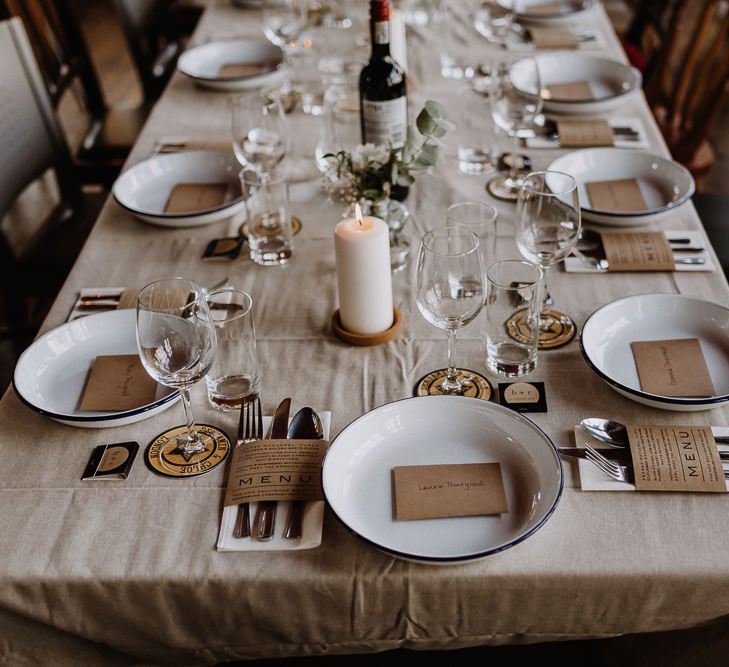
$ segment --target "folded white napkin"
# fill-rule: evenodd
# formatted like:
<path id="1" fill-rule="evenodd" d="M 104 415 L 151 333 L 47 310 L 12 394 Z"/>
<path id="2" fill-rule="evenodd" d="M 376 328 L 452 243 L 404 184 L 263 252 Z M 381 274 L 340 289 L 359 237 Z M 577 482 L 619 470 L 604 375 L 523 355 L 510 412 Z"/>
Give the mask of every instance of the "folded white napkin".
<path id="1" fill-rule="evenodd" d="M 630 140 L 618 135 L 614 136 L 613 142 L 614 147 L 635 149 L 640 148 L 649 148 L 645 128 L 641 120 L 637 118 L 616 117 L 608 119 L 611 127 L 628 127 L 640 134 L 638 140 Z M 547 148 L 551 149 L 560 147 L 559 139 L 552 139 L 541 136 L 530 138 L 524 140 L 526 147 L 531 148 Z"/>
<path id="2" fill-rule="evenodd" d="M 585 459 L 578 459 L 579 474 L 581 489 L 588 491 L 636 491 L 635 485 L 614 480 L 601 471 L 597 466 Z M 615 448 L 595 439 L 585 430 L 578 425 L 574 428 L 576 448 L 585 448 L 585 443 L 596 449 L 609 449 L 615 452 Z M 715 437 L 722 436 L 729 436 L 729 427 L 712 427 L 712 432 Z M 720 451 L 729 451 L 729 445 L 716 445 Z M 729 480 L 726 486 L 729 490 Z"/>
<path id="3" fill-rule="evenodd" d="M 693 265 L 675 264 L 675 270 L 679 272 L 713 272 L 717 269 L 711 257 L 707 252 L 699 253 L 686 253 L 680 251 L 680 245 L 671 246 L 674 252 L 674 258 L 691 257 L 700 257 L 705 260 L 705 264 Z M 687 238 L 691 239 L 690 246 L 697 247 L 706 247 L 706 241 L 701 232 L 693 230 L 665 230 L 664 232 L 668 240 L 679 238 Z M 589 266 L 578 257 L 570 255 L 566 258 L 564 262 L 565 271 L 569 273 L 605 273 Z"/>
<path id="4" fill-rule="evenodd" d="M 262 551 L 301 550 L 315 548 L 321 544 L 325 501 L 305 502 L 302 519 L 302 537 L 294 539 L 286 539 L 282 536 L 290 504 L 289 502 L 277 502 L 274 537 L 269 541 L 258 541 L 253 537 L 237 539 L 232 535 L 238 510 L 237 506 L 224 507 L 219 535 L 216 547 L 218 551 Z M 324 439 L 328 439 L 330 434 L 331 412 L 326 411 L 318 413 L 321 419 L 324 431 Z M 252 529 L 255 516 L 257 503 L 250 503 L 250 519 Z M 264 417 L 264 433 L 268 432 L 272 419 L 271 417 Z"/>

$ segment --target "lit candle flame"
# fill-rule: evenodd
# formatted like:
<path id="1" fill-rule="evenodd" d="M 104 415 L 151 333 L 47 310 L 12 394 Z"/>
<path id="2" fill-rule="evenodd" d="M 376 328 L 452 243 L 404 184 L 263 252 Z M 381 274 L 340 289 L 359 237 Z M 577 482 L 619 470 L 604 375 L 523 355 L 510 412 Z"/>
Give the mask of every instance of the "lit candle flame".
<path id="1" fill-rule="evenodd" d="M 361 209 L 359 203 L 355 203 L 355 217 L 360 227 L 363 225 L 363 217 Z"/>

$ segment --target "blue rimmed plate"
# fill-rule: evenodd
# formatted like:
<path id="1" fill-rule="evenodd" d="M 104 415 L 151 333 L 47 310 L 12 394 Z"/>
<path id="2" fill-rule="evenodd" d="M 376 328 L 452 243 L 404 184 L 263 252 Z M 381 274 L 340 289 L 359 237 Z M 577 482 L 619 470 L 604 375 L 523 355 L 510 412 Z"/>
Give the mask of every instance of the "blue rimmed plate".
<path id="1" fill-rule="evenodd" d="M 180 398 L 179 392 L 159 386 L 154 401 L 133 410 L 106 412 L 85 412 L 78 410 L 78 404 L 91 366 L 96 357 L 102 355 L 137 354 L 135 312 L 132 308 L 96 314 L 74 320 L 48 332 L 39 338 L 21 355 L 14 372 L 13 385 L 16 393 L 25 404 L 34 410 L 64 424 L 80 427 L 95 428 L 122 426 L 143 420 L 165 410 Z"/>
<path id="2" fill-rule="evenodd" d="M 527 539 L 549 519 L 559 500 L 563 485 L 562 467 L 553 443 L 535 424 L 518 413 L 489 402 L 470 398 L 443 396 L 428 396 L 401 400 L 376 408 L 348 425 L 332 442 L 323 464 L 322 480 L 325 497 L 336 516 L 347 528 L 366 542 L 395 557 L 417 562 L 447 565 L 481 559 L 512 547 Z M 396 521 L 393 516 L 392 469 L 397 466 L 475 463 L 500 462 L 509 512 L 499 515 L 404 521 Z"/>

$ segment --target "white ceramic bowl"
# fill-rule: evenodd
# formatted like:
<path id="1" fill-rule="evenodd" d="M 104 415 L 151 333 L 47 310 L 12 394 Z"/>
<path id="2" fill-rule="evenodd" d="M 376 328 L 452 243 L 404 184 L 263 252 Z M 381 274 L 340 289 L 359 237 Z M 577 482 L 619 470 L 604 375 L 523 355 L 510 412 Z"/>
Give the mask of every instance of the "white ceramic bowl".
<path id="1" fill-rule="evenodd" d="M 571 100 L 556 97 L 544 98 L 543 108 L 546 113 L 580 114 L 600 113 L 619 106 L 624 102 L 625 96 L 641 88 L 642 76 L 637 69 L 613 60 L 571 52 L 561 52 L 536 56 L 543 92 L 552 84 L 588 81 L 592 91 L 593 99 Z M 517 61 L 513 69 L 514 85 L 520 89 L 519 64 Z M 524 87 L 528 88 L 530 78 L 526 78 Z M 529 72 L 525 66 L 524 77 L 529 77 Z"/>
<path id="2" fill-rule="evenodd" d="M 177 153 L 154 156 L 136 164 L 123 172 L 114 184 L 112 192 L 116 202 L 137 218 L 156 225 L 170 227 L 190 227 L 208 224 L 229 218 L 244 209 L 245 203 L 238 175 L 241 167 L 233 155 L 214 151 L 184 151 Z M 164 209 L 174 187 L 181 183 L 225 183 L 228 187 L 225 202 L 214 208 L 188 213 L 166 213 Z"/>
<path id="3" fill-rule="evenodd" d="M 204 88 L 220 91 L 239 91 L 274 85 L 285 75 L 281 48 L 266 42 L 251 40 L 231 40 L 207 43 L 187 50 L 180 57 L 177 64 L 179 71 L 190 78 L 198 85 Z M 261 65 L 263 70 L 259 74 L 239 76 L 220 76 L 219 72 L 221 67 L 229 64 Z"/>
<path id="4" fill-rule="evenodd" d="M 644 151 L 614 148 L 588 148 L 564 154 L 550 164 L 547 169 L 571 174 L 577 182 L 583 218 L 587 220 L 613 226 L 631 226 L 651 223 L 657 221 L 669 211 L 690 200 L 695 190 L 695 184 L 690 172 L 678 163 Z M 636 178 L 647 206 L 646 210 L 618 212 L 595 208 L 591 205 L 585 184 L 589 182 Z"/>
<path id="5" fill-rule="evenodd" d="M 585 10 L 589 9 L 596 4 L 597 0 L 560 0 L 558 3 L 553 0 L 513 0 L 513 7 L 519 20 L 537 23 L 553 23 L 571 19 L 576 14 Z M 498 4 L 505 9 L 512 9 L 512 0 L 498 0 Z M 535 12 L 532 8 L 536 5 L 548 5 L 549 9 L 543 12 Z M 555 12 L 551 7 L 557 4 L 560 5 L 559 10 Z"/>
<path id="6" fill-rule="evenodd" d="M 89 371 L 97 355 L 137 354 L 135 309 L 124 309 L 92 315 L 66 323 L 38 338 L 21 356 L 14 371 L 13 386 L 21 401 L 34 410 L 64 424 L 90 428 L 115 427 L 137 422 L 160 413 L 181 398 L 178 391 L 167 394 L 167 389 L 158 386 L 158 397 L 152 402 L 134 410 L 106 412 L 81 412 L 77 408 Z"/>
<path id="7" fill-rule="evenodd" d="M 376 408 L 348 425 L 333 441 L 323 463 L 322 480 L 325 497 L 338 519 L 350 530 L 368 543 L 398 558 L 434 564 L 450 564 L 479 559 L 500 552 L 525 540 L 542 526 L 554 511 L 562 492 L 563 474 L 559 457 L 550 439 L 531 421 L 515 412 L 492 403 L 464 397 L 437 396 L 404 399 Z M 394 521 L 391 474 L 394 466 L 416 465 L 500 462 L 509 510 L 501 515 L 406 521 Z"/>
<path id="8" fill-rule="evenodd" d="M 698 411 L 711 409 L 726 404 L 729 399 L 729 309 L 711 302 L 676 294 L 645 294 L 621 298 L 603 306 L 591 314 L 583 326 L 580 344 L 583 356 L 591 368 L 617 392 L 637 402 L 660 409 L 676 411 Z M 699 339 L 716 392 L 714 397 L 683 398 L 663 396 L 645 392 L 641 388 L 630 344 L 636 341 L 682 339 Z"/>

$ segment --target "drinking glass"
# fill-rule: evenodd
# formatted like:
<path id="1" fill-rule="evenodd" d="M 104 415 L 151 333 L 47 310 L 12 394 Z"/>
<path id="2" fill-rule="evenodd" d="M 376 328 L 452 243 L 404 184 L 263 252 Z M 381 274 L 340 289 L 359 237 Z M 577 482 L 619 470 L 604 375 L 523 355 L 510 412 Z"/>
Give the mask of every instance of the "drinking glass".
<path id="1" fill-rule="evenodd" d="M 455 226 L 447 226 L 430 230 L 422 237 L 417 266 L 416 303 L 423 317 L 431 324 L 446 331 L 448 335 L 448 369 L 442 372 L 442 382 L 430 384 L 439 393 L 463 396 L 469 374 L 457 369 L 455 359 L 456 332 L 475 318 L 483 308 L 483 266 L 478 237 L 466 228 Z"/>
<path id="2" fill-rule="evenodd" d="M 575 179 L 567 174 L 554 171 L 530 173 L 523 181 L 516 208 L 515 234 L 517 246 L 524 257 L 542 267 L 545 273 L 543 294 L 547 295 L 547 275 L 549 267 L 563 260 L 572 250 L 580 236 L 581 218 L 578 192 Z M 566 315 L 550 308 L 545 299 L 540 315 L 540 348 L 553 348 L 566 344 L 574 337 L 576 329 L 574 322 Z"/>
<path id="3" fill-rule="evenodd" d="M 472 87 L 476 79 L 471 79 L 470 85 L 463 85 L 454 95 L 450 118 L 456 126 L 455 130 L 445 139 L 451 146 L 455 146 L 459 170 L 463 173 L 475 175 L 494 170 L 498 155 L 498 142 L 494 124 L 488 113 L 488 102 Z"/>
<path id="4" fill-rule="evenodd" d="M 486 320 L 486 336 L 487 366 L 492 372 L 507 377 L 517 377 L 531 373 L 536 369 L 539 333 L 539 315 L 542 299 L 543 269 L 535 264 L 521 260 L 504 260 L 492 264 L 487 271 Z"/>
<path id="5" fill-rule="evenodd" d="M 245 292 L 231 288 L 223 288 L 209 293 L 207 298 L 217 337 L 217 352 L 214 363 L 205 378 L 207 387 L 208 398 L 213 407 L 223 412 L 238 410 L 246 397 L 257 394 L 260 388 L 260 377 L 257 359 L 252 297 Z"/>
<path id="6" fill-rule="evenodd" d="M 488 190 L 495 197 L 508 200 L 517 200 L 521 183 L 517 166 L 518 142 L 518 130 L 529 128 L 542 108 L 541 84 L 537 61 L 529 56 L 511 64 L 500 63 L 494 67 L 491 74 L 490 98 L 491 114 L 495 124 L 511 138 L 512 144 L 511 166 L 509 174 L 499 176 L 488 183 Z"/>
<path id="7" fill-rule="evenodd" d="M 254 170 L 264 179 L 283 159 L 286 153 L 286 139 L 284 113 L 278 98 L 263 94 L 259 91 L 241 94 L 232 98 L 232 132 L 234 153 L 242 167 Z"/>
<path id="8" fill-rule="evenodd" d="M 274 172 L 264 177 L 252 171 L 245 171 L 240 175 L 246 198 L 247 221 L 246 226 L 250 257 L 255 263 L 263 265 L 279 265 L 287 263 L 291 257 L 293 249 L 293 232 L 289 204 L 288 184 L 284 173 Z"/>
<path id="9" fill-rule="evenodd" d="M 448 226 L 460 226 L 476 234 L 479 240 L 479 247 L 482 258 L 482 262 L 484 269 L 495 261 L 497 222 L 498 211 L 488 203 L 469 201 L 452 204 L 447 210 L 446 217 Z"/>
<path id="10" fill-rule="evenodd" d="M 196 454 L 205 450 L 205 445 L 195 426 L 189 392 L 191 386 L 202 378 L 212 366 L 216 350 L 216 334 L 206 299 L 205 291 L 193 281 L 182 278 L 171 278 L 150 283 L 141 290 L 138 297 L 136 325 L 137 341 L 140 358 L 148 374 L 162 385 L 179 389 L 185 413 L 187 428 L 186 432 L 177 438 L 175 451 L 188 461 Z"/>
<path id="11" fill-rule="evenodd" d="M 478 32 L 484 36 L 490 43 L 505 46 L 517 39 L 518 35 L 515 31 L 516 26 L 513 0 L 492 0 L 482 3 L 475 13 L 474 26 Z"/>

